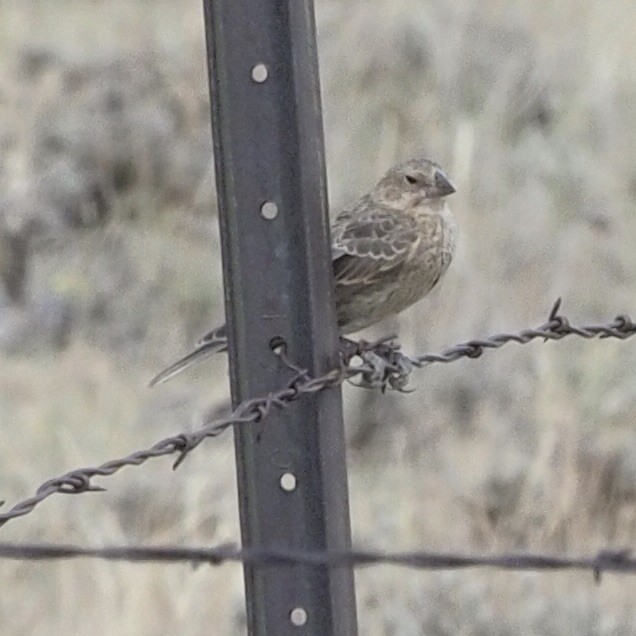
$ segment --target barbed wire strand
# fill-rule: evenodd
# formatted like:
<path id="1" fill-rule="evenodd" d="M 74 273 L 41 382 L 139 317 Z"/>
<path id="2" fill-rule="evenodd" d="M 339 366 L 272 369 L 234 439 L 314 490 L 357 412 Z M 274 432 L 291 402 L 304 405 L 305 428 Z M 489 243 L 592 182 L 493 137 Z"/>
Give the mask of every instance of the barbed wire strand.
<path id="1" fill-rule="evenodd" d="M 149 563 L 184 562 L 217 566 L 230 562 L 248 563 L 253 565 L 286 566 L 299 565 L 337 567 L 361 567 L 380 564 L 399 566 L 420 570 L 460 569 L 478 567 L 514 570 L 590 570 L 598 583 L 602 573 L 609 572 L 636 574 L 636 559 L 631 557 L 629 550 L 601 550 L 595 556 L 577 558 L 528 553 L 473 555 L 454 553 L 420 552 L 393 552 L 362 550 L 342 550 L 310 551 L 280 548 L 264 549 L 240 549 L 230 544 L 209 548 L 199 548 L 175 546 L 118 546 L 94 548 L 68 545 L 0 543 L 0 558 L 23 561 L 28 560 L 36 561 L 78 558 L 95 558 L 108 561 L 141 562 Z"/>
<path id="2" fill-rule="evenodd" d="M 10 520 L 29 514 L 41 503 L 53 494 L 78 494 L 86 492 L 101 492 L 105 489 L 92 483 L 92 478 L 109 476 L 128 466 L 138 466 L 153 458 L 177 454 L 173 468 L 177 468 L 187 455 L 205 439 L 217 436 L 232 426 L 250 424 L 265 420 L 274 408 L 281 409 L 303 396 L 313 394 L 356 377 L 361 378 L 361 386 L 374 388 L 403 390 L 414 366 L 419 368 L 436 363 L 449 363 L 464 358 L 477 358 L 486 351 L 500 348 L 510 342 L 526 344 L 536 339 L 559 340 L 570 335 L 586 338 L 615 338 L 623 340 L 636 334 L 636 325 L 627 315 L 620 315 L 609 323 L 580 326 L 571 325 L 567 317 L 558 314 L 562 299 L 558 299 L 553 305 L 546 323 L 534 329 L 525 329 L 517 333 L 502 333 L 483 339 L 471 340 L 448 348 L 437 354 L 427 354 L 411 357 L 401 353 L 399 344 L 391 339 L 384 339 L 374 342 L 356 342 L 348 341 L 341 354 L 341 366 L 315 379 L 288 360 L 284 346 L 278 347 L 281 360 L 295 373 L 284 388 L 265 396 L 244 401 L 227 417 L 209 422 L 200 429 L 160 440 L 148 449 L 140 450 L 121 458 L 111 460 L 96 467 L 80 468 L 46 481 L 38 488 L 33 496 L 21 501 L 0 515 L 0 528 Z M 356 356 L 363 360 L 358 366 L 351 363 Z"/>

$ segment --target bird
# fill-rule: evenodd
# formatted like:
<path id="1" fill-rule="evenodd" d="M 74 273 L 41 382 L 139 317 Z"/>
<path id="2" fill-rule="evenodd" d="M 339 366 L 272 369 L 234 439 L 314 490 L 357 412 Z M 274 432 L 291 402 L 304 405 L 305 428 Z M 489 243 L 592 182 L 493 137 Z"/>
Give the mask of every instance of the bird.
<path id="1" fill-rule="evenodd" d="M 456 246 L 456 222 L 445 199 L 456 190 L 440 165 L 428 158 L 413 158 L 391 167 L 371 190 L 336 216 L 331 228 L 333 272 L 337 321 L 341 336 L 359 331 L 407 308 L 424 297 L 435 287 L 450 265 Z M 213 354 L 227 350 L 227 333 L 224 325 L 205 334 L 196 344 L 192 351 L 156 375 L 150 382 L 150 387 L 162 383 Z"/>

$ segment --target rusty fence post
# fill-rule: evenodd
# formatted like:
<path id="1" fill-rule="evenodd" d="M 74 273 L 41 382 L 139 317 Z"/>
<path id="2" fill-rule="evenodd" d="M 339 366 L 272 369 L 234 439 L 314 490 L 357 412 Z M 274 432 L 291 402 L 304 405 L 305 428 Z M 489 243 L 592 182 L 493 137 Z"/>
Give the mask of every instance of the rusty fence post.
<path id="1" fill-rule="evenodd" d="M 204 0 L 216 174 L 221 234 L 232 395 L 234 403 L 278 389 L 290 380 L 290 371 L 271 350 L 272 338 L 285 340 L 289 357 L 312 374 L 321 374 L 338 364 L 338 337 L 333 305 L 322 126 L 313 7 L 313 0 Z M 339 387 L 306 396 L 281 411 L 275 411 L 262 423 L 237 428 L 235 435 L 242 540 L 245 547 L 280 547 L 313 550 L 350 548 L 350 530 L 341 395 Z M 309 634 L 319 636 L 357 633 L 353 573 L 350 567 L 245 565 L 245 581 L 248 629 L 251 635 Z"/>

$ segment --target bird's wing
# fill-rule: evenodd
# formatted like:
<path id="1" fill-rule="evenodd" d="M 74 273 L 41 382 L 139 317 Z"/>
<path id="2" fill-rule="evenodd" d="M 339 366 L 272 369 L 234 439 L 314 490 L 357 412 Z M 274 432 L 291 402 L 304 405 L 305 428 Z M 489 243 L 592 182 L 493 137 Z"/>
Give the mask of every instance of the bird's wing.
<path id="1" fill-rule="evenodd" d="M 334 223 L 332 230 L 332 252 L 334 276 L 338 285 L 363 284 L 370 284 L 383 277 L 389 270 L 402 265 L 419 243 L 420 237 L 417 224 L 414 218 L 391 209 L 373 205 L 363 200 L 355 207 L 340 214 Z"/>

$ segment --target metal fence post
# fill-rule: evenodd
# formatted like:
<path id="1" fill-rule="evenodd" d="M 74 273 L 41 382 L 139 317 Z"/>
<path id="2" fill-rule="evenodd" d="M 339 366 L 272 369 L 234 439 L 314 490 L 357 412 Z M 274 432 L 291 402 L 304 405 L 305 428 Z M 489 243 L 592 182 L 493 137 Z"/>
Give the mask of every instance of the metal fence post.
<path id="1" fill-rule="evenodd" d="M 204 0 L 218 199 L 221 231 L 232 394 L 234 403 L 281 388 L 291 373 L 271 351 L 272 337 L 284 338 L 290 358 L 313 374 L 321 374 L 337 364 L 337 332 L 333 306 L 322 127 L 313 8 L 313 0 Z M 245 546 L 302 548 L 311 550 L 346 549 L 350 544 L 349 512 L 340 389 L 329 389 L 307 397 L 268 417 L 266 422 L 238 428 L 235 436 L 242 538 Z M 316 636 L 356 634 L 356 619 L 353 574 L 350 567 L 270 566 L 245 566 L 248 630 L 253 635 L 311 634 Z"/>

